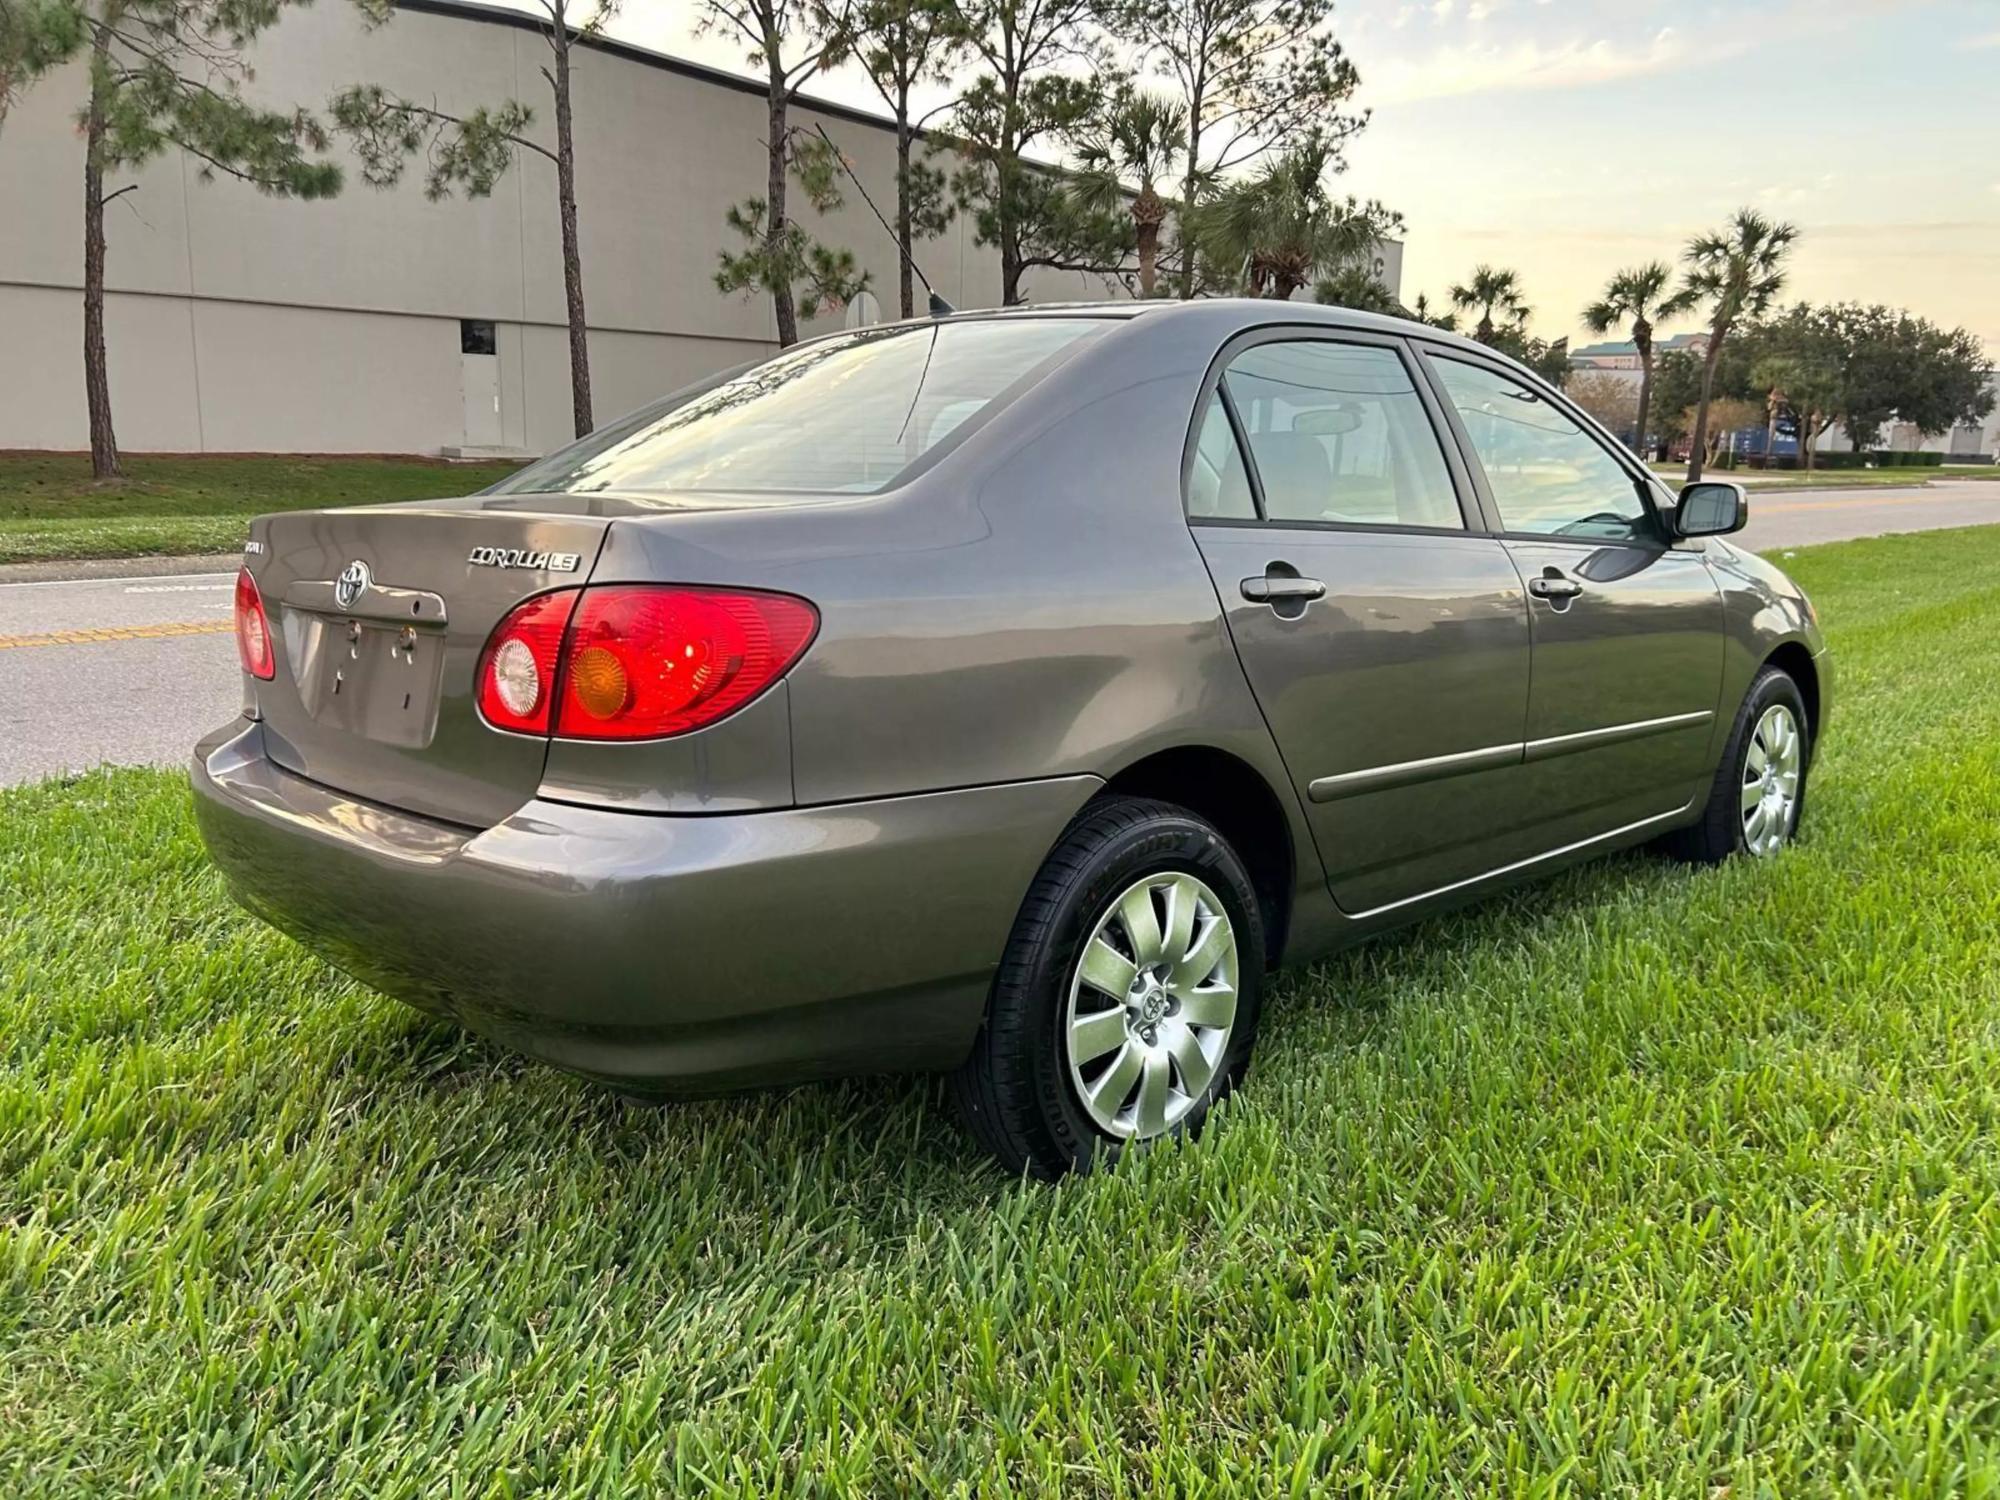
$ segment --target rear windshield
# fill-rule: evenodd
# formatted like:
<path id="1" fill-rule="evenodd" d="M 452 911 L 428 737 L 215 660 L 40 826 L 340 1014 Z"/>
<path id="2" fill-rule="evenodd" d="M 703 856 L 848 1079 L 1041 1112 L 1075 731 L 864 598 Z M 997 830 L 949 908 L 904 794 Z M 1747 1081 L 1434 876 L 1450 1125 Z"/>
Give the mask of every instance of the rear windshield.
<path id="1" fill-rule="evenodd" d="M 975 416 L 1019 394 L 1067 354 L 1110 325 L 1106 319 L 1012 317 L 864 330 L 799 347 L 688 398 L 669 398 L 540 461 L 495 486 L 494 493 L 569 492 L 667 493 L 685 491 L 871 493 L 887 487 L 922 456 Z"/>

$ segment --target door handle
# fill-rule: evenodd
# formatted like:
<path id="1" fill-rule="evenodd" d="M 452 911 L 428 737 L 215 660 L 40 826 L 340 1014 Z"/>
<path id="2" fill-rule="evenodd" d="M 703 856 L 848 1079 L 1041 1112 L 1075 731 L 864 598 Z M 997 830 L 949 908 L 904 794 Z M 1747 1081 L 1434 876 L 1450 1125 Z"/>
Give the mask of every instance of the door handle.
<path id="1" fill-rule="evenodd" d="M 1324 583 L 1316 579 L 1284 575 L 1269 574 L 1243 579 L 1240 586 L 1242 597 L 1252 602 L 1273 604 L 1285 601 L 1309 601 L 1324 597 L 1326 590 Z"/>
<path id="2" fill-rule="evenodd" d="M 1552 573 L 1530 579 L 1527 584 L 1528 592 L 1533 596 L 1546 599 L 1571 599 L 1583 593 L 1583 584 L 1558 574 Z"/>

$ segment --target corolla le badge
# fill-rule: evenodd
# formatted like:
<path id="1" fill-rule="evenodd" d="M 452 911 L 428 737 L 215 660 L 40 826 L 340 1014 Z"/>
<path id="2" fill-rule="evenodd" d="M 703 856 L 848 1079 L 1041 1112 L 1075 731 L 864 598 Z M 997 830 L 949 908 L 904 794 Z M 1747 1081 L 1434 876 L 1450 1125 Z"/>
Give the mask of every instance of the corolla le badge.
<path id="1" fill-rule="evenodd" d="M 468 564 L 509 569 L 543 569 L 556 572 L 575 572 L 580 565 L 580 555 L 575 553 L 484 546 L 472 548 L 468 558 Z"/>
<path id="2" fill-rule="evenodd" d="M 334 583 L 334 596 L 336 604 L 343 609 L 351 607 L 367 589 L 373 579 L 370 570 L 364 561 L 356 559 L 347 564 Z"/>

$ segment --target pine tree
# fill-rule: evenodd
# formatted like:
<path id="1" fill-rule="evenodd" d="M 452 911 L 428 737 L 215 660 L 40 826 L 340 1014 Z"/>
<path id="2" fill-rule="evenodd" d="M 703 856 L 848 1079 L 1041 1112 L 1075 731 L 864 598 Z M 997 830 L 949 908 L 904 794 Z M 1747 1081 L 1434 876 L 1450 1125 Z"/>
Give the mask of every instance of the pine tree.
<path id="1" fill-rule="evenodd" d="M 742 251 L 721 251 L 715 283 L 726 293 L 763 289 L 770 294 L 779 345 L 786 348 L 797 342 L 802 282 L 805 315 L 849 301 L 867 284 L 850 251 L 818 243 L 790 212 L 789 188 L 794 177 L 814 207 L 823 214 L 840 205 L 840 160 L 826 141 L 793 127 L 789 108 L 806 81 L 844 58 L 848 40 L 824 11 L 803 0 L 701 0 L 701 30 L 734 37 L 747 45 L 749 61 L 763 71 L 766 87 L 766 180 L 764 197 L 743 200 L 728 209 L 725 222 L 748 242 Z"/>
<path id="2" fill-rule="evenodd" d="M 350 138 L 363 161 L 363 177 L 378 188 L 398 182 L 409 159 L 421 151 L 428 157 L 426 194 L 435 201 L 459 190 L 474 198 L 488 196 L 521 150 L 544 157 L 554 167 L 563 264 L 574 436 L 582 438 L 594 425 L 577 199 L 571 62 L 574 48 L 597 36 L 616 12 L 617 0 L 586 0 L 590 11 L 580 25 L 572 25 L 572 0 L 537 0 L 546 20 L 542 33 L 551 57 L 541 71 L 553 98 L 556 142 L 553 151 L 526 134 L 534 116 L 530 107 L 514 99 L 459 114 L 391 95 L 375 85 L 354 85 L 335 98 L 331 111 L 337 127 Z"/>
<path id="3" fill-rule="evenodd" d="M 80 126 L 85 146 L 84 215 L 84 361 L 93 475 L 101 482 L 121 475 L 111 403 L 105 330 L 106 205 L 138 188 L 136 181 L 107 191 L 106 177 L 135 168 L 176 147 L 199 162 L 203 181 L 226 175 L 274 195 L 314 200 L 337 194 L 343 179 L 338 165 L 320 158 L 329 143 L 323 125 L 305 109 L 268 109 L 243 97 L 251 72 L 246 53 L 251 43 L 303 0 L 88 0 L 73 11 L 89 62 Z"/>

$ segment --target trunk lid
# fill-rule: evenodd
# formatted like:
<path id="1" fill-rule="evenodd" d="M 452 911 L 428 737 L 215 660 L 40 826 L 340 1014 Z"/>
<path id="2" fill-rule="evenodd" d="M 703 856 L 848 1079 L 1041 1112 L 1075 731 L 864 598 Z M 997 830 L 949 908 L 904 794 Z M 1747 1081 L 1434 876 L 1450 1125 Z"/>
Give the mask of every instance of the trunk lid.
<path id="1" fill-rule="evenodd" d="M 492 827 L 533 796 L 542 778 L 548 741 L 494 730 L 477 713 L 475 676 L 482 648 L 498 621 L 528 596 L 587 582 L 617 506 L 603 497 L 538 495 L 276 514 L 255 523 L 249 562 L 270 619 L 278 661 L 274 679 L 251 682 L 270 757 L 286 769 L 358 797 L 467 826 Z"/>

